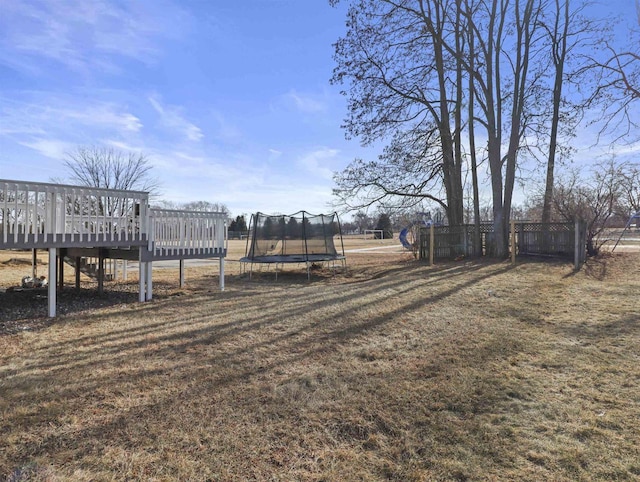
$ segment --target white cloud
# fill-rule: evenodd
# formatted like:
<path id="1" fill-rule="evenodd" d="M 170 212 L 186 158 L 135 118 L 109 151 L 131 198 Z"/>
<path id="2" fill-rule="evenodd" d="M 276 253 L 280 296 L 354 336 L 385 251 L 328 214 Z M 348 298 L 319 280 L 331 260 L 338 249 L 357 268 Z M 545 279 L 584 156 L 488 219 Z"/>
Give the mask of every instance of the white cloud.
<path id="1" fill-rule="evenodd" d="M 215 135 L 216 139 L 226 142 L 231 142 L 236 143 L 240 141 L 243 137 L 242 132 L 238 127 L 234 125 L 226 118 L 219 112 L 213 112 L 214 119 L 217 124 Z"/>
<path id="2" fill-rule="evenodd" d="M 269 161 L 274 161 L 278 159 L 282 156 L 283 152 L 279 150 L 270 148 L 269 150 L 268 148 L 269 155 L 268 157 Z"/>
<path id="3" fill-rule="evenodd" d="M 173 131 L 179 132 L 190 141 L 196 142 L 201 140 L 204 136 L 201 129 L 197 126 L 184 118 L 181 113 L 181 109 L 175 106 L 163 106 L 160 101 L 154 96 L 148 97 L 148 99 L 153 108 L 160 116 L 160 124 Z"/>
<path id="4" fill-rule="evenodd" d="M 72 151 L 76 146 L 76 144 L 55 139 L 39 138 L 41 139 L 35 139 L 31 141 L 26 141 L 20 142 L 20 144 L 35 150 L 43 156 L 58 160 L 63 159 L 67 153 Z"/>
<path id="5" fill-rule="evenodd" d="M 91 145 L 99 143 L 101 139 L 107 139 L 102 144 L 123 148 L 142 143 L 139 139 L 143 126 L 142 121 L 119 102 L 98 101 L 75 95 L 53 95 L 47 92 L 27 91 L 19 92 L 13 91 L 14 98 L 0 97 L 0 151 L 9 151 L 14 146 L 22 146 L 33 153 L 26 155 L 30 162 L 39 156 L 60 161 L 70 152 L 80 145 Z M 60 165 L 53 171 L 59 173 Z"/>
<path id="6" fill-rule="evenodd" d="M 324 148 L 317 149 L 304 155 L 298 160 L 297 164 L 313 175 L 326 180 L 332 180 L 333 176 L 333 171 L 329 166 L 333 163 L 330 161 L 335 161 L 340 151 L 340 150 L 323 147 Z"/>
<path id="7" fill-rule="evenodd" d="M 619 144 L 613 147 L 612 151 L 615 155 L 622 156 L 628 156 L 637 155 L 640 151 L 640 142 L 634 142 L 636 143 L 623 144 Z"/>
<path id="8" fill-rule="evenodd" d="M 75 132 L 85 132 L 92 131 L 97 128 L 121 134 L 136 133 L 142 129 L 143 125 L 140 119 L 124 107 L 115 102 L 93 101 L 85 99 L 79 100 L 72 96 L 56 96 L 43 92 L 31 92 L 28 100 L 20 101 L 0 97 L 0 135 L 34 136 L 51 135 L 58 133 L 69 136 Z"/>
<path id="9" fill-rule="evenodd" d="M 291 89 L 284 97 L 290 102 L 300 111 L 304 113 L 315 113 L 324 112 L 329 108 L 324 100 L 317 97 L 311 94 L 305 94 L 297 92 L 295 89 Z"/>
<path id="10" fill-rule="evenodd" d="M 59 113 L 63 117 L 76 120 L 87 126 L 98 125 L 114 129 L 118 131 L 137 132 L 141 130 L 143 125 L 140 119 L 134 115 L 128 112 L 120 111 L 120 107 L 116 105 L 108 103 L 97 103 L 80 110 L 73 108 L 66 110 L 60 109 Z"/>
<path id="11" fill-rule="evenodd" d="M 178 36 L 184 29 L 186 14 L 177 7 L 164 1 L 161 8 L 156 4 L 142 1 L 117 3 L 106 0 L 67 0 L 63 2 L 39 0 L 2 1 L 0 21 L 0 62 L 15 68 L 32 72 L 40 70 L 39 64 L 44 60 L 56 62 L 74 71 L 86 73 L 93 70 L 101 72 L 120 72 L 116 58 L 126 58 L 145 63 L 155 62 L 161 54 L 160 40 L 168 36 Z"/>

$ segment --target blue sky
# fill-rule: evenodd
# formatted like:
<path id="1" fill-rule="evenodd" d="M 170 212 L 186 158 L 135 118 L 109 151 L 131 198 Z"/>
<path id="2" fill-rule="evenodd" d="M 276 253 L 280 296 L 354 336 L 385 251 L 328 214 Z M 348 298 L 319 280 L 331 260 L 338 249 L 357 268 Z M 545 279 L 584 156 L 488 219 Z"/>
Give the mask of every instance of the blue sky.
<path id="1" fill-rule="evenodd" d="M 147 154 L 162 185 L 162 198 L 177 202 L 203 200 L 226 203 L 233 215 L 258 211 L 290 213 L 303 209 L 317 213 L 330 211 L 332 172 L 343 169 L 356 156 L 375 156 L 375 151 L 362 149 L 356 141 L 346 141 L 340 126 L 347 109 L 338 87 L 329 85 L 333 66 L 332 45 L 344 31 L 345 7 L 331 8 L 326 0 L 245 0 L 241 1 L 97 0 L 0 0 L 0 178 L 40 181 L 66 176 L 61 164 L 65 154 L 81 145 L 103 145 Z M 617 0 L 608 8 L 620 8 L 620 13 L 634 18 L 634 0 Z"/>
<path id="2" fill-rule="evenodd" d="M 332 44 L 344 30 L 344 9 L 331 8 L 326 1 L 269 0 L 169 2 L 161 0 L 131 1 L 0 1 L 0 178 L 41 181 L 66 175 L 61 171 L 63 155 L 80 145 L 104 145 L 126 150 L 140 150 L 148 155 L 162 184 L 163 198 L 178 202 L 201 200 L 225 203 L 235 215 L 257 211 L 290 213 L 302 209 L 314 212 L 330 211 L 332 171 L 339 170 L 362 151 L 357 142 L 347 142 L 340 127 L 346 105 L 337 88 L 328 84 L 333 69 Z"/>

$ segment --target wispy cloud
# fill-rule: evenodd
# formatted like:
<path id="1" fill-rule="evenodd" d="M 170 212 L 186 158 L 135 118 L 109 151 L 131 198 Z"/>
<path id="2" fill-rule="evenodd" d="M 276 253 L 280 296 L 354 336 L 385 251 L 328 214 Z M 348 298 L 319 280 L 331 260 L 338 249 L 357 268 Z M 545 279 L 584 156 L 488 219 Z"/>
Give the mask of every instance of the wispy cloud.
<path id="1" fill-rule="evenodd" d="M 304 113 L 318 113 L 326 111 L 328 108 L 326 101 L 321 97 L 311 94 L 298 92 L 294 89 L 291 89 L 285 96 L 286 99 L 296 107 L 296 109 Z"/>
<path id="2" fill-rule="evenodd" d="M 183 116 L 180 108 L 175 106 L 169 106 L 163 105 L 157 96 L 152 96 L 148 99 L 153 108 L 160 116 L 160 124 L 166 128 L 180 133 L 188 140 L 196 142 L 201 140 L 204 136 L 201 129 L 194 124 L 186 120 Z"/>
<path id="3" fill-rule="evenodd" d="M 36 151 L 42 155 L 49 158 L 59 160 L 64 158 L 67 153 L 72 151 L 77 145 L 73 143 L 55 139 L 49 139 L 42 138 L 38 139 L 35 139 L 31 141 L 24 141 L 18 142 L 22 145 L 30 148 Z"/>
<path id="4" fill-rule="evenodd" d="M 140 131 L 143 126 L 142 121 L 123 106 L 115 102 L 103 101 L 79 100 L 71 96 L 55 96 L 48 93 L 31 92 L 28 100 L 19 101 L 0 97 L 0 135 L 41 135 L 58 131 L 69 132 L 74 129 L 89 130 L 96 128 L 110 130 L 120 133 L 134 133 Z"/>
<path id="5" fill-rule="evenodd" d="M 268 148 L 269 155 L 268 157 L 269 161 L 274 161 L 278 159 L 282 156 L 283 152 L 279 150 L 271 148 L 269 150 Z"/>
<path id="6" fill-rule="evenodd" d="M 333 177 L 333 171 L 329 166 L 336 161 L 340 150 L 323 147 L 315 150 L 306 154 L 299 159 L 297 164 L 313 175 L 326 180 L 331 180 Z"/>
<path id="7" fill-rule="evenodd" d="M 0 62 L 13 68 L 33 72 L 39 70 L 39 63 L 43 60 L 55 62 L 77 72 L 87 73 L 92 70 L 111 73 L 120 71 L 116 58 L 126 58 L 145 63 L 154 63 L 161 54 L 159 46 L 160 39 L 181 31 L 181 24 L 186 20 L 186 14 L 171 4 L 163 2 L 162 8 L 156 8 L 156 3 L 140 2 L 112 2 L 105 0 L 67 0 L 63 2 L 53 2 L 42 0 L 2 1 L 0 20 Z"/>
<path id="8" fill-rule="evenodd" d="M 243 135 L 241 129 L 228 120 L 221 112 L 215 111 L 211 114 L 216 125 L 215 130 L 215 138 L 224 142 L 236 143 L 242 140 Z"/>
<path id="9" fill-rule="evenodd" d="M 90 100 L 70 95 L 55 95 L 44 92 L 14 92 L 18 99 L 4 97 L 0 96 L 0 150 L 13 144 L 26 147 L 45 157 L 59 160 L 64 158 L 66 153 L 79 145 L 89 145 L 99 143 L 101 139 L 109 139 L 122 143 L 135 143 L 143 128 L 143 123 L 139 117 L 127 109 L 124 104 L 114 101 Z"/>

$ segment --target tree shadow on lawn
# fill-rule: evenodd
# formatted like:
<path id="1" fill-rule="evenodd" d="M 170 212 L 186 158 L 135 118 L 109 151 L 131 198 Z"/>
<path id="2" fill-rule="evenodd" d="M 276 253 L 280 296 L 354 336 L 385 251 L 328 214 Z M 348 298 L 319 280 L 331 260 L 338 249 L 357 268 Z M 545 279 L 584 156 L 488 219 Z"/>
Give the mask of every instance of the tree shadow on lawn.
<path id="1" fill-rule="evenodd" d="M 508 271 L 510 266 L 482 272 L 483 266 L 473 266 L 471 279 L 454 281 L 462 269 L 440 268 L 435 277 L 422 277 L 419 269 L 412 273 L 412 282 L 422 281 L 432 292 L 426 296 L 400 302 L 389 312 L 387 297 L 379 296 L 372 301 L 370 297 L 381 292 L 411 290 L 404 278 L 385 277 L 358 284 L 345 294 L 344 287 L 325 287 L 326 299 L 309 302 L 309 288 L 290 293 L 285 303 L 274 302 L 258 316 L 248 308 L 239 307 L 234 320 L 226 321 L 224 315 L 203 314 L 185 320 L 180 313 L 164 322 L 141 326 L 82 340 L 84 350 L 67 360 L 59 358 L 60 350 L 71 350 L 77 339 L 53 345 L 41 354 L 41 359 L 15 372 L 5 385 L 9 406 L 47 405 L 63 401 L 67 412 L 88 411 L 99 401 L 86 394 L 98 392 L 104 397 L 111 393 L 117 396 L 137 384 L 162 386 L 168 379 L 202 381 L 189 389 L 188 397 L 205 398 L 215 392 L 235 387 L 265 373 L 277 374 L 289 367 L 335 355 L 364 335 L 375 333 L 382 327 L 449 297 L 462 289 Z M 62 446 L 81 457 L 89 453 L 99 454 L 102 444 L 94 442 L 107 436 L 107 443 L 125 447 L 131 442 L 125 429 L 146 418 L 152 419 L 170 412 L 180 403 L 173 386 L 152 402 L 141 404 L 108 420 L 96 420 L 92 426 L 65 431 L 43 438 L 25 438 L 16 464 L 28 462 L 30 458 L 55 454 Z M 494 393 L 483 392 L 476 407 L 448 405 L 448 410 L 481 411 L 489 407 L 481 400 L 498 401 L 504 399 L 503 387 L 496 385 Z M 177 362 L 166 368 L 145 368 L 139 364 L 142 359 L 156 360 L 167 359 Z M 154 311 L 167 309 L 166 302 L 157 306 L 134 308 L 132 312 L 144 316 L 153 316 Z M 114 366 L 136 367 L 135 371 L 128 371 L 125 379 L 113 377 Z M 320 323 L 317 316 L 328 306 L 339 307 L 330 313 L 330 319 Z M 186 312 L 205 301 L 200 298 L 187 301 L 180 311 Z M 477 364 L 485 363 L 495 351 L 476 352 Z M 253 340 L 248 334 L 266 329 L 270 330 L 263 339 Z M 69 370 L 91 373 L 91 376 L 69 379 Z M 353 317 L 349 323 L 350 315 L 363 309 L 379 315 Z M 8 414 L 5 428 L 23 425 Z M 46 393 L 29 389 L 44 385 L 55 387 Z M 41 425 L 59 422 L 45 418 L 34 422 Z M 169 327 L 180 328 L 180 333 L 163 334 Z M 74 320 L 68 324 L 70 329 L 82 320 Z M 209 301 L 213 308 L 221 300 Z M 464 342 L 456 348 L 464 353 Z M 106 340 L 115 345 L 102 346 Z M 286 320 L 296 320 L 292 327 Z M 140 340 L 130 339 L 143 336 Z"/>
<path id="2" fill-rule="evenodd" d="M 393 290 L 400 296 L 404 287 L 402 280 L 379 281 L 347 293 L 336 289 L 328 299 L 309 301 L 309 293 L 304 290 L 291 295 L 287 306 L 276 300 L 256 313 L 248 309 L 245 316 L 242 307 L 234 311 L 235 319 L 227 321 L 224 313 L 206 313 L 184 319 L 182 313 L 201 308 L 202 299 L 189 300 L 181 304 L 178 314 L 160 322 L 145 323 L 135 327 L 126 327 L 101 335 L 90 335 L 61 342 L 56 342 L 42 350 L 39 360 L 25 368 L 18 378 L 26 377 L 25 386 L 45 381 L 53 374 L 63 374 L 69 370 L 90 370 L 106 362 L 126 364 L 128 359 L 135 358 L 148 346 L 157 347 L 150 350 L 153 356 L 163 358 L 175 358 L 196 348 L 220 345 L 229 339 L 238 338 L 247 339 L 246 335 L 254 331 L 277 327 L 264 341 L 251 342 L 243 341 L 239 347 L 209 359 L 209 363 L 224 363 L 252 352 L 268 348 L 281 348 L 281 352 L 297 354 L 293 359 L 308 356 L 347 344 L 351 340 L 437 301 L 441 301 L 462 289 L 503 272 L 509 268 L 482 274 L 445 290 L 440 290 L 394 309 L 392 318 L 385 310 L 386 297 L 380 297 L 372 303 L 368 296 L 384 290 Z M 367 317 L 357 322 L 322 323 L 326 305 L 346 305 L 330 313 L 331 320 L 348 320 L 351 313 L 364 308 L 372 312 L 381 311 L 380 315 Z M 131 310 L 131 316 L 152 319 L 154 312 L 162 310 L 168 306 L 159 304 L 151 307 L 143 305 Z M 58 355 L 61 350 L 72 350 L 77 346 L 83 346 L 82 352 L 75 352 L 68 361 Z M 94 386 L 84 388 L 90 390 L 109 382 L 109 378 L 94 380 Z M 102 318 L 108 319 L 110 314 L 100 314 L 90 321 L 99 324 Z M 287 319 L 302 320 L 295 329 L 286 323 Z M 142 378 L 154 375 L 153 371 L 142 370 L 138 376 Z M 29 374 L 41 370 L 48 372 L 29 380 Z M 70 330 L 76 323 L 83 323 L 82 319 L 67 321 Z M 251 370 L 238 374 L 239 378 L 251 376 Z M 363 300 L 350 305 L 346 301 Z M 170 329 L 176 329 L 176 333 L 166 333 Z M 209 301 L 215 307 L 219 301 Z"/>

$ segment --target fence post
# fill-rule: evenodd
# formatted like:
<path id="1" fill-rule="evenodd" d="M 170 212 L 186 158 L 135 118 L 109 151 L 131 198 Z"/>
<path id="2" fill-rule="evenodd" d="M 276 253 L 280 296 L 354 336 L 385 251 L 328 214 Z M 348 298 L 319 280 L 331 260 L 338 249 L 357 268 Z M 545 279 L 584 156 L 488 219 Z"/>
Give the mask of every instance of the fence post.
<path id="1" fill-rule="evenodd" d="M 576 220 L 574 228 L 574 268 L 576 271 L 580 269 L 582 264 L 584 260 L 584 254 L 585 248 L 583 240 L 582 231 L 582 224 L 580 220 Z"/>
<path id="2" fill-rule="evenodd" d="M 516 265 L 516 250 L 515 229 L 515 221 L 511 219 L 510 223 L 511 251 L 511 261 L 512 265 Z"/>
<path id="3" fill-rule="evenodd" d="M 434 225 L 432 222 L 430 225 L 430 233 L 429 254 L 429 265 L 433 265 L 434 263 L 434 240 L 435 238 Z"/>

